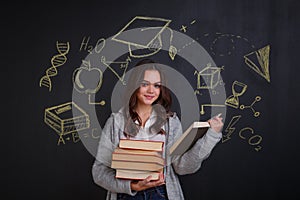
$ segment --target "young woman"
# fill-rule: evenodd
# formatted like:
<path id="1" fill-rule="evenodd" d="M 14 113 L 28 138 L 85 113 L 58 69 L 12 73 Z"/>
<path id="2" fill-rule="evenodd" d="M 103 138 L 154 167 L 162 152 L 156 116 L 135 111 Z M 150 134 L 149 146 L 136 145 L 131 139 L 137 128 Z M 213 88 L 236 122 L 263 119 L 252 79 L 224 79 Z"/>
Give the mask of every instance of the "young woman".
<path id="1" fill-rule="evenodd" d="M 107 190 L 107 200 L 119 200 L 123 199 L 134 200 L 150 199 L 157 200 L 167 199 L 174 200 L 183 200 L 184 198 L 178 177 L 180 175 L 195 173 L 200 168 L 202 161 L 208 157 L 214 147 L 220 140 L 222 135 L 221 130 L 223 126 L 222 118 L 217 116 L 209 120 L 211 127 L 203 137 L 197 141 L 191 149 L 182 155 L 171 159 L 167 154 L 169 145 L 182 134 L 181 123 L 177 115 L 169 110 L 172 102 L 170 92 L 166 86 L 166 81 L 164 75 L 158 67 L 153 61 L 147 59 L 138 63 L 132 73 L 128 82 L 125 102 L 130 102 L 116 113 L 112 113 L 108 119 L 103 129 L 98 148 L 97 156 L 93 165 L 92 173 L 95 183 Z M 164 149 L 163 156 L 167 163 L 158 180 L 150 181 L 150 177 L 140 181 L 135 181 L 119 179 L 115 178 L 115 170 L 110 167 L 112 152 L 118 145 L 121 138 L 134 139 L 164 141 Z"/>

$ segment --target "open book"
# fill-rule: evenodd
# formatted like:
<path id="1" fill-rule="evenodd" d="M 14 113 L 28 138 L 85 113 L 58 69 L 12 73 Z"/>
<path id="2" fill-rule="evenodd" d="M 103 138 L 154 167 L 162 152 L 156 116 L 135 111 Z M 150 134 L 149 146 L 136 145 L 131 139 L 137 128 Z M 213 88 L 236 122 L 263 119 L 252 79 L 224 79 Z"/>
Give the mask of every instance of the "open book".
<path id="1" fill-rule="evenodd" d="M 197 122 L 193 122 L 190 126 L 174 143 L 170 148 L 169 151 L 169 155 L 171 156 L 176 155 L 180 155 L 186 152 L 187 151 L 195 144 L 197 140 L 203 136 L 207 131 L 210 126 L 211 125 L 207 122 L 203 122 L 195 121 Z"/>

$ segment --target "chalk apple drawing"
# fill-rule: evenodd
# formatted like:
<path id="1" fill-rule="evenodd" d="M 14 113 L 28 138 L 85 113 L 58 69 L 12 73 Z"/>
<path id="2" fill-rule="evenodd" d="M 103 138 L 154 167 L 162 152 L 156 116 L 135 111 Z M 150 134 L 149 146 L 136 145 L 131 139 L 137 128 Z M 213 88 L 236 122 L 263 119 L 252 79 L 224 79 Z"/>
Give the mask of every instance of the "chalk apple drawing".
<path id="1" fill-rule="evenodd" d="M 90 61 L 83 60 L 82 63 L 83 66 L 80 67 L 74 70 L 73 75 L 74 88 L 80 93 L 90 94 L 95 93 L 101 88 L 103 75 L 102 71 L 99 68 L 91 67 Z M 89 86 L 87 86 L 81 81 L 86 81 L 84 82 Z M 92 84 L 88 84 L 86 83 L 93 82 Z M 97 76 L 96 77 L 96 78 L 93 77 Z M 81 78 L 84 77 L 84 79 Z M 85 78 L 88 77 L 90 78 Z"/>

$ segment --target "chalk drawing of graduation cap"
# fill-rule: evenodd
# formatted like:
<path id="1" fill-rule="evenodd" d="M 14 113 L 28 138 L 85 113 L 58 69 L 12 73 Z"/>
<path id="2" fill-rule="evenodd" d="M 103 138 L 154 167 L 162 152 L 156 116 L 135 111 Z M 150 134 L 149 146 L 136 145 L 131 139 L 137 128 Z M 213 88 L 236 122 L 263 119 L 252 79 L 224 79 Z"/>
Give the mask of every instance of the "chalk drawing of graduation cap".
<path id="1" fill-rule="evenodd" d="M 112 37 L 112 40 L 128 45 L 128 48 L 130 56 L 136 58 L 140 58 L 150 56 L 156 54 L 162 47 L 162 42 L 161 35 L 168 26 L 170 24 L 171 20 L 160 18 L 150 17 L 136 16 L 121 29 L 117 34 Z M 138 50 L 137 53 L 132 52 Z M 135 31 L 128 31 L 133 30 Z"/>

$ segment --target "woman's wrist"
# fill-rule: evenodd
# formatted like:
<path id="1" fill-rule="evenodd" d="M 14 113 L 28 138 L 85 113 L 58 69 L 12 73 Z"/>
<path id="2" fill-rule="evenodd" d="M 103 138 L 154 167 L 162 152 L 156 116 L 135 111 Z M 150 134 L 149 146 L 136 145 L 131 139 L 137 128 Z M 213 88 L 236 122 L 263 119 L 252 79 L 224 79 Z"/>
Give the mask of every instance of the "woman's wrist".
<path id="1" fill-rule="evenodd" d="M 137 191 L 137 186 L 136 188 L 137 184 L 132 181 L 131 180 L 130 185 L 132 191 Z"/>

